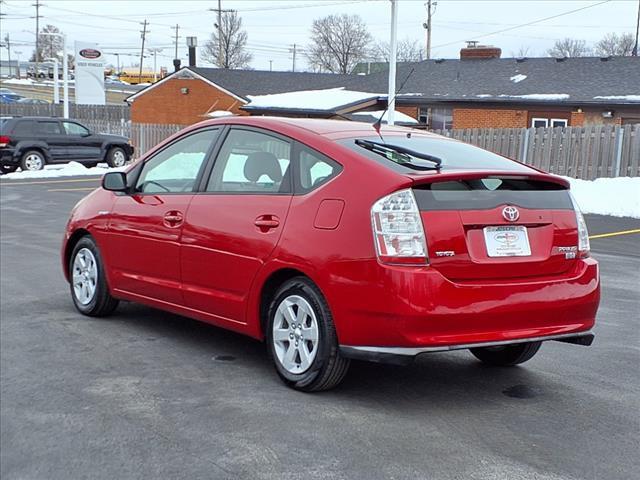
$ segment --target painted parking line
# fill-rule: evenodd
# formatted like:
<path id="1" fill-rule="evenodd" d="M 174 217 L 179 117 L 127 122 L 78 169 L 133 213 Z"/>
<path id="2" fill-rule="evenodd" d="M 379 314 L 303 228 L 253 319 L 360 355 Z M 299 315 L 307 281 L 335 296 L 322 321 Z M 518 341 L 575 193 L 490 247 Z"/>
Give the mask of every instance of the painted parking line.
<path id="1" fill-rule="evenodd" d="M 640 234 L 640 229 L 631 229 L 633 230 L 629 230 L 613 232 L 601 234 L 593 235 L 588 238 L 590 239 L 595 239 L 604 238 L 622 235 L 635 234 Z"/>
<path id="2" fill-rule="evenodd" d="M 82 187 L 78 188 L 64 188 L 52 189 L 48 189 L 47 192 L 52 192 L 73 191 L 91 191 L 95 190 L 96 187 Z"/>
<path id="3" fill-rule="evenodd" d="M 51 184 L 68 183 L 89 182 L 93 182 L 98 181 L 102 178 L 100 177 L 91 177 L 93 178 L 81 179 L 57 180 L 41 181 L 19 182 L 14 182 L 9 180 L 0 182 L 0 185 L 14 186 L 25 185 Z"/>

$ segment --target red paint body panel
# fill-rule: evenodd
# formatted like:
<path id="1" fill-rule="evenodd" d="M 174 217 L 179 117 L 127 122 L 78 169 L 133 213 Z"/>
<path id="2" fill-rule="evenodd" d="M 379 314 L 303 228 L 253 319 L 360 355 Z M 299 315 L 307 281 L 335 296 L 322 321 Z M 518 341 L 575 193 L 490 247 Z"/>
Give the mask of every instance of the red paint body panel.
<path id="1" fill-rule="evenodd" d="M 488 258 L 481 228 L 507 224 L 500 214 L 501 209 L 421 212 L 429 253 L 429 263 L 422 266 L 389 266 L 378 262 L 373 240 L 370 209 L 375 201 L 395 191 L 415 185 L 444 180 L 480 178 L 489 175 L 514 175 L 508 172 L 445 170 L 402 175 L 334 141 L 339 139 L 376 135 L 371 125 L 350 122 L 252 117 L 233 117 L 204 122 L 186 129 L 149 152 L 143 162 L 166 144 L 192 130 L 211 125 L 246 125 L 277 132 L 324 154 L 343 165 L 342 173 L 305 195 L 226 195 L 199 193 L 180 195 L 121 195 L 97 189 L 73 210 L 62 249 L 65 271 L 73 233 L 84 229 L 95 237 L 103 255 L 113 296 L 133 300 L 261 338 L 260 305 L 262 289 L 271 276 L 283 269 L 294 269 L 309 277 L 323 292 L 333 313 L 340 345 L 419 347 L 508 340 L 586 331 L 593 327 L 600 297 L 598 267 L 594 259 L 567 258 L 558 248 L 577 244 L 577 229 L 574 211 L 523 209 L 516 224 L 527 226 L 532 252 L 531 257 Z M 565 180 L 533 169 L 525 177 L 569 186 Z M 181 226 L 168 226 L 162 221 L 166 212 L 182 212 Z M 383 136 L 406 135 L 407 129 L 382 127 Z M 437 257 L 435 251 L 454 250 L 454 257 Z"/>

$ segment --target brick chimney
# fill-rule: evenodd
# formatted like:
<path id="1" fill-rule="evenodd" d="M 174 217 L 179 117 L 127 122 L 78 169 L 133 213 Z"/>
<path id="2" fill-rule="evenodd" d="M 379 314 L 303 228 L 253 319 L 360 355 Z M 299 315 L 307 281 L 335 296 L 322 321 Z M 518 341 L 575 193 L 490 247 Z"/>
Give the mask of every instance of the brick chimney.
<path id="1" fill-rule="evenodd" d="M 479 45 L 477 41 L 468 41 L 466 47 L 460 50 L 460 60 L 475 59 L 483 59 L 500 58 L 501 54 L 501 50 L 500 48 L 488 45 Z"/>

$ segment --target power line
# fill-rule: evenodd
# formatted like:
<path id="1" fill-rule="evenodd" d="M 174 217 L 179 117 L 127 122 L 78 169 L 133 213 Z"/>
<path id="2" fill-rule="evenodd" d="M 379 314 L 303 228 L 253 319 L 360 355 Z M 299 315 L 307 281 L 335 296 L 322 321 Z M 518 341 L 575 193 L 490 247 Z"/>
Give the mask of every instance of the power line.
<path id="1" fill-rule="evenodd" d="M 480 35 L 474 38 L 483 38 L 494 35 L 503 33 L 524 27 L 571 14 L 607 3 L 613 0 L 604 0 L 597 3 L 558 14 L 511 27 Z M 434 48 L 439 48 L 456 44 L 466 41 L 467 40 L 463 39 L 435 46 Z"/>

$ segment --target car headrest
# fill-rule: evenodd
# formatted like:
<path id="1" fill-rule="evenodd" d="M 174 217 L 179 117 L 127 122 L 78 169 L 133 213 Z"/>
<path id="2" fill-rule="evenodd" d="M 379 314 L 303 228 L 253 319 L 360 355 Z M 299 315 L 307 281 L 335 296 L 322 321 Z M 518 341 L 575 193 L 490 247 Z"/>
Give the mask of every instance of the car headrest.
<path id="1" fill-rule="evenodd" d="M 275 184 L 281 182 L 283 177 L 281 168 L 277 158 L 274 154 L 267 152 L 254 152 L 247 157 L 244 168 L 244 174 L 247 179 L 252 182 L 257 182 L 263 175 L 267 175 Z"/>

